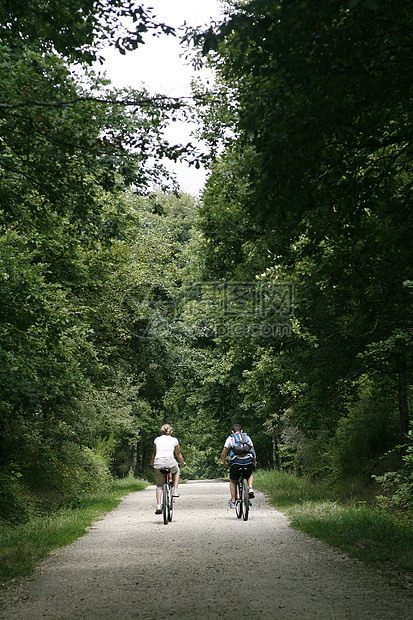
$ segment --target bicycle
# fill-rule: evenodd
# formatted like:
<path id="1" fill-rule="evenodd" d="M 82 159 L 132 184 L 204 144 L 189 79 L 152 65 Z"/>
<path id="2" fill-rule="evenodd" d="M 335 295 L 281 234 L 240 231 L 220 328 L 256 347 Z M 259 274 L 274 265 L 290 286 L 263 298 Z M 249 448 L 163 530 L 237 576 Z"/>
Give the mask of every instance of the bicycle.
<path id="1" fill-rule="evenodd" d="M 162 507 L 163 521 L 165 525 L 172 521 L 173 515 L 173 508 L 174 498 L 172 493 L 173 487 L 172 476 L 169 468 L 163 468 L 159 470 L 164 476 L 164 481 L 162 489 L 163 490 L 162 501 Z"/>
<path id="2" fill-rule="evenodd" d="M 239 477 L 236 483 L 236 488 L 235 507 L 236 515 L 239 519 L 243 516 L 244 521 L 248 520 L 249 513 L 249 509 L 252 504 L 249 498 L 249 492 L 247 479 L 248 477 L 248 468 L 245 466 L 241 466 L 239 470 Z M 228 467 L 227 463 L 223 464 L 223 466 Z"/>
<path id="3" fill-rule="evenodd" d="M 241 466 L 239 472 L 239 477 L 236 483 L 236 490 L 235 509 L 237 518 L 239 519 L 243 518 L 244 522 L 248 520 L 249 513 L 249 509 L 252 504 L 249 498 L 249 492 L 248 485 L 246 477 L 245 477 L 248 471 L 246 467 Z"/>

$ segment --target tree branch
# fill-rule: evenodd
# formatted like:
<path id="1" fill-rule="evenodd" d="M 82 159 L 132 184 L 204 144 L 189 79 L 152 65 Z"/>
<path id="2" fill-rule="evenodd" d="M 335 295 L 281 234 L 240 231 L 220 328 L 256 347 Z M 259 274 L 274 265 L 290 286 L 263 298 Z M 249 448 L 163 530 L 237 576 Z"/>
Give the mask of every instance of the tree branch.
<path id="1" fill-rule="evenodd" d="M 0 109 L 14 109 L 33 106 L 40 107 L 49 107 L 58 108 L 73 105 L 80 102 L 89 102 L 102 103 L 122 106 L 126 107 L 131 106 L 139 106 L 143 107 L 161 103 L 166 103 L 176 109 L 182 106 L 185 99 L 192 99 L 192 97 L 169 97 L 165 95 L 160 95 L 156 96 L 139 99 L 125 100 L 87 96 L 83 97 L 77 97 L 72 99 L 52 102 L 48 102 L 33 100 L 28 100 L 15 103 L 0 103 Z"/>

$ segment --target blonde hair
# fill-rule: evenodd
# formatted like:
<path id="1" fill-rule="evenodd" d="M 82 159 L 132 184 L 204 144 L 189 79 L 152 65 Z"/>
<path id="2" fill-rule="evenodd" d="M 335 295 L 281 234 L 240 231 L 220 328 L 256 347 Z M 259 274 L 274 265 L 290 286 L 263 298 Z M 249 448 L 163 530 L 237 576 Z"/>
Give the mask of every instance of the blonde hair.
<path id="1" fill-rule="evenodd" d="M 171 425 L 167 423 L 162 425 L 161 430 L 162 433 L 168 435 L 172 435 L 173 431 L 173 429 Z"/>

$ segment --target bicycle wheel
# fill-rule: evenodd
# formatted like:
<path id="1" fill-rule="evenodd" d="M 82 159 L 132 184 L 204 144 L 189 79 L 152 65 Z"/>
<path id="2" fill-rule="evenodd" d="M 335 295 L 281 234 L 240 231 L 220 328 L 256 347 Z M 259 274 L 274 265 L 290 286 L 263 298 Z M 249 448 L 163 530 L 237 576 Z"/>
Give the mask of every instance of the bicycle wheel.
<path id="1" fill-rule="evenodd" d="M 173 517 L 173 505 L 174 499 L 172 493 L 172 489 L 173 487 L 171 483 L 169 488 L 168 507 L 168 521 L 171 522 Z"/>
<path id="2" fill-rule="evenodd" d="M 242 516 L 243 511 L 242 496 L 242 481 L 238 479 L 237 483 L 236 494 L 236 504 L 235 509 L 237 518 L 240 519 Z"/>
<path id="3" fill-rule="evenodd" d="M 241 503 L 242 505 L 242 514 L 244 521 L 248 520 L 249 512 L 249 504 L 248 489 L 248 485 L 246 480 L 243 480 L 242 487 Z"/>
<path id="4" fill-rule="evenodd" d="M 169 508 L 168 504 L 169 494 L 169 485 L 166 483 L 164 483 L 163 488 L 162 507 L 163 521 L 166 526 L 168 523 Z"/>

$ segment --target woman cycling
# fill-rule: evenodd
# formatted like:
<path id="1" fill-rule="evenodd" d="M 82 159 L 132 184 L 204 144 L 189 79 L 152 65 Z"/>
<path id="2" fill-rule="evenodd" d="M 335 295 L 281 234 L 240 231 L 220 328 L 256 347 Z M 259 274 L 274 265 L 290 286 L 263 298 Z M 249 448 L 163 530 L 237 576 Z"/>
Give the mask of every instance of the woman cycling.
<path id="1" fill-rule="evenodd" d="M 182 467 L 186 465 L 181 453 L 178 439 L 172 436 L 173 430 L 171 424 L 164 424 L 161 429 L 162 435 L 155 438 L 154 442 L 153 453 L 151 459 L 150 464 L 154 469 L 157 484 L 156 491 L 156 509 L 155 514 L 162 514 L 162 488 L 165 476 L 159 470 L 166 467 L 170 469 L 172 475 L 173 485 L 173 489 L 172 493 L 173 497 L 179 497 L 178 485 L 179 483 L 179 466 L 175 457 L 176 455 Z"/>

